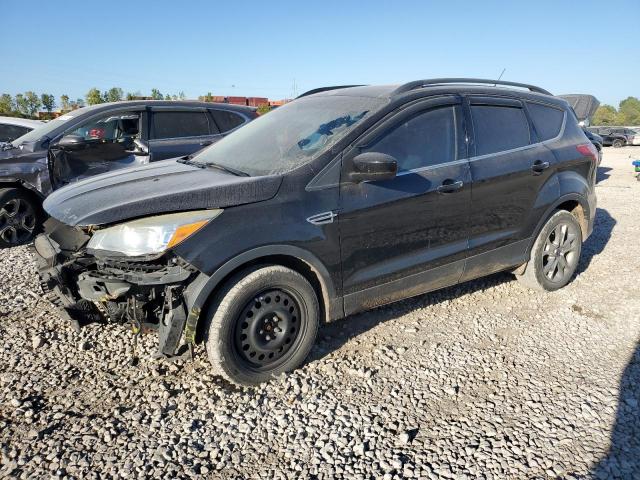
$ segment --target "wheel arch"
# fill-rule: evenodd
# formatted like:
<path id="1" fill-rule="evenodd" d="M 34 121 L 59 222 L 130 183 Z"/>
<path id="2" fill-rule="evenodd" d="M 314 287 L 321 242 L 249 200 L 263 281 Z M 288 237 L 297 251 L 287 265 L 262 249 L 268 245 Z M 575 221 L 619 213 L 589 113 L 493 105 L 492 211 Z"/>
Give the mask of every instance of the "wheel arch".
<path id="1" fill-rule="evenodd" d="M 316 256 L 306 250 L 290 245 L 270 245 L 256 248 L 243 253 L 226 262 L 210 276 L 201 273 L 185 291 L 188 311 L 192 321 L 192 327 L 187 323 L 193 334 L 196 342 L 200 342 L 203 337 L 202 327 L 205 323 L 201 321 L 202 313 L 206 312 L 216 295 L 229 279 L 240 271 L 253 266 L 262 265 L 281 265 L 291 269 L 304 276 L 316 291 L 320 307 L 320 318 L 327 322 L 342 317 L 344 313 L 341 297 L 336 294 L 336 290 L 328 270 Z"/>
<path id="2" fill-rule="evenodd" d="M 589 203 L 586 197 L 575 192 L 562 195 L 554 202 L 550 205 L 540 219 L 537 224 L 526 251 L 526 258 L 529 258 L 534 243 L 540 232 L 551 216 L 558 210 L 564 210 L 573 214 L 576 218 L 581 228 L 583 235 L 583 239 L 587 236 L 589 229 L 590 210 Z"/>

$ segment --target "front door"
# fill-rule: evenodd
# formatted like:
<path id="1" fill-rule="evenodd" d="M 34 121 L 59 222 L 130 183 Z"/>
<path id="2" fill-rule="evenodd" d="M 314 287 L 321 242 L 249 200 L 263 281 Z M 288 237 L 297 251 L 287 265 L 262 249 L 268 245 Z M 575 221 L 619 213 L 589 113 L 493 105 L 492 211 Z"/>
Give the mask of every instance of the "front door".
<path id="1" fill-rule="evenodd" d="M 68 183 L 86 178 L 93 175 L 104 173 L 117 169 L 148 163 L 148 156 L 140 154 L 136 142 L 142 138 L 143 112 L 135 111 L 117 111 L 109 113 L 103 113 L 65 131 L 63 135 L 72 135 L 82 137 L 83 142 L 73 149 L 61 148 L 54 142 L 50 150 L 50 166 L 54 188 L 58 188 Z"/>
<path id="2" fill-rule="evenodd" d="M 352 157 L 362 152 L 379 152 L 393 156 L 398 162 L 398 175 L 390 180 L 342 184 L 339 219 L 346 314 L 352 313 L 456 283 L 461 276 L 467 251 L 469 210 L 471 189 L 463 117 L 459 97 L 447 96 L 415 103 L 397 113 L 367 134 L 358 144 L 343 156 L 343 169 L 348 171 Z"/>

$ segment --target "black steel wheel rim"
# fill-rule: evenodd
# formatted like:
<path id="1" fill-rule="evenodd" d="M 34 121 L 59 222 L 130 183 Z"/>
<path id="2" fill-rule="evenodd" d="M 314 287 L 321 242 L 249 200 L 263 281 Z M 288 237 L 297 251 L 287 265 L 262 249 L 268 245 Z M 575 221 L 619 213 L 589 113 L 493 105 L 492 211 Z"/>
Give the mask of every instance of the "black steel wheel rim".
<path id="1" fill-rule="evenodd" d="M 0 239 L 12 245 L 18 245 L 30 239 L 34 232 L 36 225 L 36 215 L 34 210 L 30 203 L 20 198 L 15 198 L 9 200 L 0 206 Z"/>
<path id="2" fill-rule="evenodd" d="M 548 280 L 555 283 L 559 283 L 568 279 L 573 273 L 578 263 L 580 251 L 580 236 L 576 226 L 574 224 L 566 222 L 561 222 L 552 229 L 545 242 L 542 257 L 543 273 Z"/>
<path id="3" fill-rule="evenodd" d="M 305 327 L 305 313 L 301 307 L 302 303 L 298 295 L 283 288 L 278 287 L 261 292 L 245 304 L 237 320 L 234 335 L 234 342 L 237 355 L 248 368 L 259 371 L 271 370 L 287 360 L 296 349 L 302 338 L 302 331 Z"/>

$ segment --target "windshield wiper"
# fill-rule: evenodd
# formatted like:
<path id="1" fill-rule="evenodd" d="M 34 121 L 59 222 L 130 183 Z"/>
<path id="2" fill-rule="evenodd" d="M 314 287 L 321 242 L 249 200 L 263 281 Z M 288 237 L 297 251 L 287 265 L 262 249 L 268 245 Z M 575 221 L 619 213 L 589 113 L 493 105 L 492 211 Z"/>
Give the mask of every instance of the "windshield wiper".
<path id="1" fill-rule="evenodd" d="M 205 164 L 201 164 L 204 166 L 221 170 L 232 174 L 238 176 L 248 177 L 251 176 L 247 173 L 243 171 L 235 169 L 231 167 L 225 166 L 219 164 L 213 163 L 207 163 Z"/>
<path id="2" fill-rule="evenodd" d="M 204 169 L 206 166 L 205 164 L 200 162 L 192 161 L 193 155 L 188 155 L 186 156 L 181 158 L 176 161 L 179 163 L 189 165 Z"/>

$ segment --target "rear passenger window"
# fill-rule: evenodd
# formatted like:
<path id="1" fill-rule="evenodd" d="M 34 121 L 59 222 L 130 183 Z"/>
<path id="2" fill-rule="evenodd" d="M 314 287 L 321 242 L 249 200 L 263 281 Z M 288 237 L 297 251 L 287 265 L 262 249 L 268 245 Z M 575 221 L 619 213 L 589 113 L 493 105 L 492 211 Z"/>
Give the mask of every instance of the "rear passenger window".
<path id="1" fill-rule="evenodd" d="M 205 112 L 190 112 L 168 111 L 156 111 L 153 115 L 153 139 L 159 139 L 210 135 L 208 118 Z"/>
<path id="2" fill-rule="evenodd" d="M 456 126 L 458 122 L 459 114 L 458 107 L 451 106 L 425 111 L 396 126 L 366 150 L 388 154 L 397 159 L 399 171 L 406 171 L 453 161 L 458 158 L 458 134 Z"/>
<path id="3" fill-rule="evenodd" d="M 535 128 L 540 140 L 543 141 L 557 137 L 560 132 L 563 123 L 564 115 L 564 111 L 556 108 L 535 103 L 527 102 L 527 106 Z"/>
<path id="4" fill-rule="evenodd" d="M 528 145 L 530 141 L 529 125 L 524 112 L 521 108 L 504 106 L 482 105 L 471 105 L 471 110 L 476 140 L 476 155 L 484 155 L 504 151 Z"/>
<path id="5" fill-rule="evenodd" d="M 232 112 L 221 110 L 211 110 L 215 120 L 221 132 L 224 133 L 235 128 L 243 123 L 244 123 L 244 118 L 239 115 Z"/>

